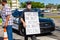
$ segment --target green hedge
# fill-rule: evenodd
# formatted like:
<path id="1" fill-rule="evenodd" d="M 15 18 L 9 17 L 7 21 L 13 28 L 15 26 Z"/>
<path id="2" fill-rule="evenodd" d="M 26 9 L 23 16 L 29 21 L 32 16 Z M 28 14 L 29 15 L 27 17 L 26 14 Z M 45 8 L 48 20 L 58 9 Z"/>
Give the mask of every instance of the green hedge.
<path id="1" fill-rule="evenodd" d="M 60 16 L 44 16 L 47 18 L 56 18 L 60 19 Z"/>
<path id="2" fill-rule="evenodd" d="M 2 23 L 2 18 L 0 18 L 0 23 Z"/>

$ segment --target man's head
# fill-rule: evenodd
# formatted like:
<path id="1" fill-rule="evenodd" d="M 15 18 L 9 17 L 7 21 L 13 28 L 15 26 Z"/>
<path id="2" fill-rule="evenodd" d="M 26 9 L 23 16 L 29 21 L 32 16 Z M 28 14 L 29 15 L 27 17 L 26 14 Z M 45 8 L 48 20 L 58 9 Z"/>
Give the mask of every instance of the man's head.
<path id="1" fill-rule="evenodd" d="M 27 9 L 31 9 L 31 1 L 27 1 L 29 2 L 26 2 L 26 5 Z"/>
<path id="2" fill-rule="evenodd" d="M 4 6 L 7 2 L 7 0 L 2 0 L 2 6 Z"/>

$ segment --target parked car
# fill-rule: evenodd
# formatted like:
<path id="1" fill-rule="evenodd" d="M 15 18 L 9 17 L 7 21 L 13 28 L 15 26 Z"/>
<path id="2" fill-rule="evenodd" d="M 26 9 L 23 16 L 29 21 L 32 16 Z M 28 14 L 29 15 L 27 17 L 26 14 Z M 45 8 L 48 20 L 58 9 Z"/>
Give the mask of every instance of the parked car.
<path id="1" fill-rule="evenodd" d="M 52 10 L 47 10 L 49 9 L 43 11 L 46 13 L 52 12 L 50 11 Z"/>
<path id="2" fill-rule="evenodd" d="M 50 18 L 46 18 L 42 17 L 43 15 L 42 16 L 40 11 L 42 11 L 39 9 L 35 10 L 34 8 L 35 12 L 40 12 L 39 13 L 39 20 L 40 24 L 41 34 L 44 33 L 50 33 L 55 30 L 55 25 L 54 21 Z M 21 35 L 25 33 L 24 30 L 24 28 L 20 20 L 19 21 L 19 16 L 21 16 L 23 9 L 22 11 L 14 10 L 13 14 L 12 14 L 14 18 L 14 22 L 13 29 L 17 30 L 17 32 L 18 30 Z M 39 11 L 38 11 L 38 10 L 39 10 Z"/>

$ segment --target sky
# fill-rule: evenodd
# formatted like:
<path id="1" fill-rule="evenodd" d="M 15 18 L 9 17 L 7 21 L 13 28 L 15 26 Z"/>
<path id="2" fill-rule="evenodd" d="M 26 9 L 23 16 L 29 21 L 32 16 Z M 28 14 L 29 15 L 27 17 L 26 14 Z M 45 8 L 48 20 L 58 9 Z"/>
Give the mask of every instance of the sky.
<path id="1" fill-rule="evenodd" d="M 60 4 L 60 0 L 30 0 L 31 1 L 40 2 L 45 4 L 45 5 L 49 3 L 56 4 Z M 27 0 L 20 0 L 20 2 L 24 2 L 29 1 Z"/>

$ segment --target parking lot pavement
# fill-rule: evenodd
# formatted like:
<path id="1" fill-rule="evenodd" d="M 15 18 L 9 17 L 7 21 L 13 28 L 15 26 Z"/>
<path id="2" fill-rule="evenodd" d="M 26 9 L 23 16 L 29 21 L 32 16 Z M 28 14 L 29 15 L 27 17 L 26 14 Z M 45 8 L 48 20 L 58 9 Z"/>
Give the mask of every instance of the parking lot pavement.
<path id="1" fill-rule="evenodd" d="M 52 31 L 52 34 L 48 33 L 49 34 L 45 34 L 41 36 L 37 36 L 37 39 L 40 40 L 60 40 L 60 31 L 56 29 L 53 33 Z M 24 37 L 19 35 L 15 33 L 13 33 L 13 36 L 15 40 L 19 39 L 20 40 L 24 40 Z M 30 40 L 31 40 L 30 36 L 29 39 Z"/>
<path id="2" fill-rule="evenodd" d="M 3 29 L 1 25 L 0 28 L 0 40 L 3 40 Z"/>
<path id="3" fill-rule="evenodd" d="M 56 26 L 60 26 L 60 19 L 55 19 L 53 18 L 55 25 Z"/>
<path id="4" fill-rule="evenodd" d="M 38 40 L 58 40 L 60 38 L 60 34 L 59 31 L 56 30 L 56 31 L 53 32 L 53 33 L 55 36 L 52 35 L 39 36 L 39 37 L 37 37 Z M 24 37 L 23 36 L 18 35 L 19 34 L 13 33 L 13 37 L 15 40 L 24 40 Z M 4 32 L 3 32 L 3 28 L 0 26 L 0 40 L 3 40 L 3 34 Z M 29 40 L 31 40 L 30 37 Z M 56 37 L 57 36 L 57 37 Z"/>
<path id="5" fill-rule="evenodd" d="M 52 38 L 44 36 L 42 37 L 37 37 L 38 40 L 59 40 L 57 39 Z"/>
<path id="6" fill-rule="evenodd" d="M 21 36 L 15 33 L 13 33 L 13 39 L 18 40 L 24 40 L 24 37 Z"/>
<path id="7" fill-rule="evenodd" d="M 37 39 L 40 40 L 60 40 L 60 31 L 58 27 L 54 32 L 46 34 L 40 35 L 42 36 L 37 36 Z M 14 35 L 13 34 L 14 39 L 15 39 L 18 40 L 16 39 L 23 40 L 24 40 L 24 37 L 19 35 L 15 33 L 13 33 Z M 29 39 L 30 40 L 31 40 L 30 36 Z"/>
<path id="8" fill-rule="evenodd" d="M 41 37 L 37 37 L 36 36 L 37 40 L 57 40 L 59 39 L 48 37 L 50 36 L 39 36 Z M 16 40 L 24 40 L 24 37 L 20 36 L 16 34 L 15 33 L 14 38 Z M 28 39 L 29 40 L 31 40 L 30 36 Z"/>

